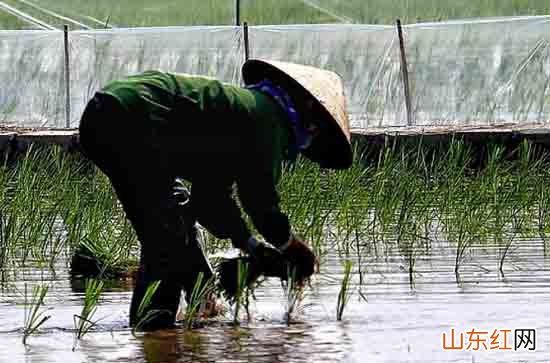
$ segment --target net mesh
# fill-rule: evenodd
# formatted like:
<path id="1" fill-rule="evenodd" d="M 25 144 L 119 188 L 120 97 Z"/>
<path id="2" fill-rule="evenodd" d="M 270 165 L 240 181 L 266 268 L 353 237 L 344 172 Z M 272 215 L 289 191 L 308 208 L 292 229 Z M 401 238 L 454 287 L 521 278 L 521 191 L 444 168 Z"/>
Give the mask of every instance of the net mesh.
<path id="1" fill-rule="evenodd" d="M 466 22 L 454 22 L 443 24 L 431 24 L 408 26 L 406 34 L 407 52 L 410 62 L 410 70 L 415 119 L 417 123 L 429 125 L 454 123 L 479 124 L 510 122 L 544 122 L 550 120 L 550 17 L 541 18 L 491 19 Z"/>
<path id="2" fill-rule="evenodd" d="M 0 123 L 34 127 L 55 126 L 52 120 L 57 120 L 65 111 L 63 80 L 63 37 L 54 31 L 10 31 L 0 33 L 0 110 Z"/>
<path id="3" fill-rule="evenodd" d="M 71 33 L 71 119 L 71 125 L 77 125 L 79 117 L 86 103 L 94 93 L 109 81 L 131 74 L 154 69 L 182 73 L 199 74 L 214 77 L 228 83 L 238 83 L 239 69 L 244 59 L 242 48 L 241 28 L 228 27 L 208 27 L 140 28 L 117 31 L 79 31 Z"/>
<path id="4" fill-rule="evenodd" d="M 544 123 L 550 120 L 550 16 L 500 18 L 415 24 L 404 27 L 405 52 L 408 63 L 412 118 L 407 118 L 401 55 L 396 28 L 392 26 L 345 24 L 269 26 L 253 26 L 249 28 L 250 57 L 295 62 L 333 70 L 342 76 L 346 89 L 348 109 L 351 115 L 352 128 L 384 127 L 413 125 L 471 125 L 501 123 Z M 208 75 L 229 83 L 240 84 L 240 68 L 244 60 L 243 28 L 230 26 L 208 26 L 95 30 L 71 32 L 69 36 L 70 70 L 70 127 L 76 127 L 85 104 L 95 91 L 110 80 L 149 69 Z M 58 31 L 2 31 L 0 35 L 0 69 L 2 73 L 0 92 L 1 122 L 23 126 L 65 127 L 65 66 L 63 33 Z"/>

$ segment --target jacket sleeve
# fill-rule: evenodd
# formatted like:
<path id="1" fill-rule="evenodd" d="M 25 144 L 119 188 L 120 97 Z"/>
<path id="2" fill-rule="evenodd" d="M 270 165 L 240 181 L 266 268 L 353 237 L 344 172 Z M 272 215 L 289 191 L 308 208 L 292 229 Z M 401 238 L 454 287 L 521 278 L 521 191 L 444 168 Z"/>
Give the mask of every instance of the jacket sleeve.
<path id="1" fill-rule="evenodd" d="M 277 188 L 281 173 L 284 149 L 281 139 L 275 136 L 278 132 L 268 132 L 259 137 L 250 151 L 249 165 L 240 172 L 237 181 L 238 195 L 244 210 L 250 217 L 255 227 L 266 241 L 277 247 L 282 245 L 288 241 L 290 233 L 290 225 L 287 215 L 282 212 L 279 206 L 280 198 Z"/>
<path id="2" fill-rule="evenodd" d="M 237 248 L 242 248 L 242 244 L 247 241 L 251 234 L 242 217 L 241 211 L 232 195 L 232 186 L 204 181 L 192 184 L 191 200 L 194 212 L 198 222 L 217 238 L 224 239 L 231 239 L 233 245 Z"/>

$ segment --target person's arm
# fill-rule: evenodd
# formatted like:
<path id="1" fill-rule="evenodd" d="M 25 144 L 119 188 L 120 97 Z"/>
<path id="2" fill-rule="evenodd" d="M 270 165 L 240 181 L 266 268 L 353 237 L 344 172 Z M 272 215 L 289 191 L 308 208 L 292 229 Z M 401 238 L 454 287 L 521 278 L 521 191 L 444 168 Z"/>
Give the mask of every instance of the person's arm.
<path id="1" fill-rule="evenodd" d="M 276 138 L 265 140 L 263 146 L 258 146 L 253 155 L 250 169 L 241 171 L 242 175 L 238 179 L 237 183 L 240 200 L 245 211 L 251 218 L 253 223 L 260 234 L 270 243 L 278 249 L 282 257 L 289 261 L 297 281 L 302 281 L 313 274 L 316 263 L 315 254 L 307 244 L 293 233 L 287 216 L 281 211 L 279 206 L 280 198 L 276 188 L 281 175 L 283 152 Z"/>
<path id="2" fill-rule="evenodd" d="M 210 183 L 206 181 L 201 182 L 194 182 L 192 186 L 191 199 L 193 210 L 198 222 L 217 238 L 224 239 L 231 239 L 233 246 L 243 250 L 247 250 L 246 241 L 252 236 L 242 217 L 241 211 L 232 196 L 232 185 L 224 186 L 217 183 Z"/>
<path id="3" fill-rule="evenodd" d="M 280 198 L 277 187 L 280 178 L 285 149 L 284 140 L 280 137 L 281 133 L 276 129 L 263 132 L 252 144 L 256 147 L 251 147 L 247 165 L 241 169 L 237 179 L 238 195 L 244 210 L 250 217 L 253 224 L 266 241 L 277 247 L 285 244 L 289 239 L 291 229 L 287 215 L 279 208 Z"/>
<path id="4" fill-rule="evenodd" d="M 290 232 L 290 226 L 288 218 L 279 208 L 279 203 L 280 199 L 274 183 L 270 175 L 254 173 L 253 175 L 243 176 L 238 183 L 238 188 L 239 196 L 244 210 L 250 217 L 254 225 L 260 234 L 264 237 L 266 241 L 277 247 L 281 246 L 289 240 Z"/>

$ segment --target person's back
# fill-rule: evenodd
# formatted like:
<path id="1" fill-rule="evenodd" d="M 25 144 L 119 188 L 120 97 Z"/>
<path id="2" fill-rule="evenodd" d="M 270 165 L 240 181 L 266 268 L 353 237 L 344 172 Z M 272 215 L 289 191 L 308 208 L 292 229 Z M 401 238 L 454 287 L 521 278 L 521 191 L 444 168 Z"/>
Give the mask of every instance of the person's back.
<path id="1" fill-rule="evenodd" d="M 149 132 L 163 138 L 162 148 L 168 151 L 172 145 L 177 145 L 177 151 L 172 154 L 175 164 L 179 160 L 182 165 L 181 176 L 192 181 L 197 177 L 212 177 L 214 173 L 218 178 L 235 180 L 240 169 L 250 170 L 266 154 L 278 156 L 271 167 L 279 168 L 287 152 L 290 131 L 285 113 L 277 103 L 267 95 L 261 92 L 229 84 L 204 76 L 153 71 L 148 71 L 111 82 L 100 91 L 117 99 L 124 109 L 135 117 L 127 127 L 133 127 L 137 134 L 147 138 Z"/>

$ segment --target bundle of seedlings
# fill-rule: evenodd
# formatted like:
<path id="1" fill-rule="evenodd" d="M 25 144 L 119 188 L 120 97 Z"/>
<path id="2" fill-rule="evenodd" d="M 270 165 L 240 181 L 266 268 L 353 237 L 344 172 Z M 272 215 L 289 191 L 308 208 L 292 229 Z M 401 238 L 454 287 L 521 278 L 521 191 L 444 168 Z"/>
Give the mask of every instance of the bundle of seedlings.
<path id="1" fill-rule="evenodd" d="M 94 278 L 99 277 L 107 279 L 124 279 L 135 280 L 138 272 L 138 264 L 137 260 L 131 260 L 120 256 L 127 254 L 123 245 L 119 245 L 115 242 L 107 246 L 103 244 L 98 244 L 91 240 L 84 240 L 73 254 L 70 264 L 70 275 L 76 278 Z"/>
<path id="2" fill-rule="evenodd" d="M 267 244 L 260 244 L 254 257 L 247 255 L 231 258 L 225 258 L 220 261 L 217 267 L 219 279 L 219 287 L 231 302 L 239 292 L 240 287 L 245 286 L 251 286 L 259 281 L 261 276 L 270 277 L 276 277 L 284 280 L 288 280 L 288 264 L 277 249 Z"/>

